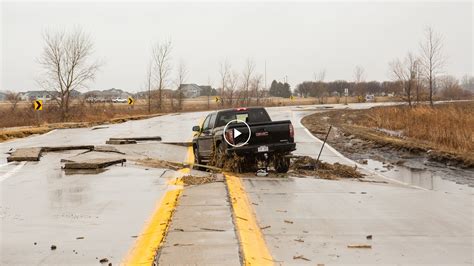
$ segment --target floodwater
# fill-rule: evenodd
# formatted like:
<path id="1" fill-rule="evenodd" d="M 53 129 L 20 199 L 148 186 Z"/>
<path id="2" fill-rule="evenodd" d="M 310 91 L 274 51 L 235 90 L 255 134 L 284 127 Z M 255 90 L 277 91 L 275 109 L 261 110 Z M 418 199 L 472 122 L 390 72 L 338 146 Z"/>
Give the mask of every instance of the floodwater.
<path id="1" fill-rule="evenodd" d="M 474 191 L 474 171 L 470 170 L 445 168 L 437 169 L 440 167 L 434 167 L 416 168 L 404 166 L 392 165 L 385 164 L 379 161 L 371 159 L 367 159 L 367 163 L 366 167 L 390 179 L 406 184 L 418 187 L 425 189 L 450 193 L 461 193 L 472 194 Z"/>

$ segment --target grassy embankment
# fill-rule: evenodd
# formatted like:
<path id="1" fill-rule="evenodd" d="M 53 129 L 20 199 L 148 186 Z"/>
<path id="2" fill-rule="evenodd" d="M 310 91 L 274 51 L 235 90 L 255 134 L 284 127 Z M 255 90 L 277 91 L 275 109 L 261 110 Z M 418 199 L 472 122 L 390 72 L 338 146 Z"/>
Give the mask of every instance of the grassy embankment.
<path id="1" fill-rule="evenodd" d="M 366 110 L 354 110 L 334 111 L 327 113 L 326 123 L 333 125 L 346 134 L 350 134 L 359 138 L 397 149 L 402 149 L 414 152 L 426 153 L 428 157 L 437 161 L 456 161 L 466 167 L 474 167 L 474 101 L 465 103 L 458 103 L 440 104 L 433 107 L 422 105 L 410 108 L 406 106 L 384 107 L 379 107 Z M 315 125 L 321 122 L 321 114 L 316 114 L 313 118 L 310 116 L 304 119 L 303 123 L 308 126 L 313 133 L 322 133 L 323 127 Z"/>

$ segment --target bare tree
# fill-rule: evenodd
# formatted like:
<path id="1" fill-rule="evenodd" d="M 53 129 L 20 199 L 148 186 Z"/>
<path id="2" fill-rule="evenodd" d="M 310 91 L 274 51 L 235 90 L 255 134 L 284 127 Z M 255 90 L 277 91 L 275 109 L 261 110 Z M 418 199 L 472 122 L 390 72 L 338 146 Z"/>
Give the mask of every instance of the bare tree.
<path id="1" fill-rule="evenodd" d="M 20 93 L 15 92 L 11 91 L 7 91 L 6 94 L 6 99 L 11 105 L 11 112 L 14 112 L 16 109 L 18 102 L 22 101 L 21 100 L 21 96 Z"/>
<path id="2" fill-rule="evenodd" d="M 237 86 L 239 82 L 239 75 L 236 71 L 232 71 L 228 76 L 228 81 L 226 87 L 226 92 L 229 106 L 232 106 L 233 104 L 233 100 L 234 94 L 236 90 Z"/>
<path id="3" fill-rule="evenodd" d="M 43 68 L 44 72 L 43 78 L 39 82 L 42 87 L 47 90 L 55 90 L 60 94 L 56 99 L 60 107 L 62 121 L 66 120 L 68 116 L 71 91 L 80 89 L 84 87 L 88 81 L 94 80 L 97 71 L 100 65 L 98 62 L 89 62 L 93 51 L 93 45 L 89 36 L 78 28 L 68 34 L 64 31 L 52 32 L 46 31 L 43 35 L 45 46 L 42 54 L 38 61 Z"/>
<path id="4" fill-rule="evenodd" d="M 404 93 L 405 93 L 406 99 L 410 107 L 412 104 L 412 97 L 413 89 L 418 85 L 417 83 L 418 67 L 419 61 L 412 53 L 408 53 L 404 60 L 396 59 L 390 63 L 390 71 L 394 80 L 398 81 L 402 84 Z"/>
<path id="5" fill-rule="evenodd" d="M 358 65 L 359 66 L 356 66 L 354 70 L 354 74 L 355 82 L 358 83 L 365 81 L 366 76 L 364 68 Z"/>
<path id="6" fill-rule="evenodd" d="M 366 87 L 364 82 L 366 77 L 365 71 L 364 68 L 358 65 L 358 66 L 355 67 L 354 74 L 354 78 L 355 86 L 354 90 L 358 97 L 362 97 L 362 95 L 366 93 Z"/>
<path id="7" fill-rule="evenodd" d="M 435 89 L 436 75 L 440 73 L 443 67 L 445 62 L 445 58 L 442 52 L 443 49 L 442 38 L 439 34 L 435 33 L 431 27 L 427 27 L 425 31 L 425 39 L 420 43 L 421 55 L 421 61 L 423 73 L 428 82 L 429 96 L 430 104 L 433 105 L 433 96 Z"/>
<path id="8" fill-rule="evenodd" d="M 314 78 L 316 82 L 323 82 L 325 79 L 326 74 L 326 70 L 324 69 L 322 69 L 322 70 L 316 73 L 314 73 Z"/>
<path id="9" fill-rule="evenodd" d="M 252 80 L 253 94 L 256 97 L 256 101 L 257 107 L 260 103 L 260 95 L 259 90 L 263 81 L 263 76 L 260 74 L 256 74 L 253 78 Z"/>
<path id="10" fill-rule="evenodd" d="M 324 97 L 327 92 L 326 85 L 324 82 L 326 74 L 326 70 L 324 69 L 323 69 L 316 73 L 314 73 L 314 77 L 316 84 L 316 96 L 319 97 L 319 103 L 322 104 L 324 103 Z"/>
<path id="11" fill-rule="evenodd" d="M 227 86 L 228 80 L 229 78 L 231 65 L 230 64 L 227 60 L 224 60 L 224 61 L 220 63 L 219 71 L 220 79 L 220 84 L 221 88 L 220 92 L 221 100 L 221 104 L 223 107 L 224 103 L 224 97 Z"/>
<path id="12" fill-rule="evenodd" d="M 152 50 L 153 58 L 152 56 L 153 62 L 153 69 L 154 77 L 157 82 L 158 90 L 158 108 L 161 110 L 163 106 L 162 101 L 163 96 L 162 91 L 167 85 L 170 73 L 172 68 L 171 63 L 171 58 L 172 44 L 169 40 L 161 43 L 157 43 Z"/>
<path id="13" fill-rule="evenodd" d="M 151 61 L 150 61 L 147 68 L 146 80 L 146 84 L 148 92 L 148 113 L 151 113 L 151 95 L 152 81 L 152 77 L 153 65 Z"/>
<path id="14" fill-rule="evenodd" d="M 185 81 L 187 79 L 188 73 L 187 67 L 184 61 L 182 60 L 181 60 L 178 66 L 178 70 L 176 80 L 177 89 L 178 107 L 180 111 L 182 108 L 182 100 L 184 96 L 182 90 L 182 85 Z"/>
<path id="15" fill-rule="evenodd" d="M 245 98 L 247 107 L 250 103 L 249 90 L 251 83 L 252 78 L 255 68 L 255 64 L 253 60 L 251 59 L 247 59 L 245 67 L 243 72 L 242 75 L 243 88 L 245 92 Z"/>
<path id="16" fill-rule="evenodd" d="M 207 91 L 207 109 L 210 110 L 210 98 L 212 90 L 212 87 L 210 78 L 208 75 L 208 82 L 207 82 L 209 86 L 208 90 Z"/>

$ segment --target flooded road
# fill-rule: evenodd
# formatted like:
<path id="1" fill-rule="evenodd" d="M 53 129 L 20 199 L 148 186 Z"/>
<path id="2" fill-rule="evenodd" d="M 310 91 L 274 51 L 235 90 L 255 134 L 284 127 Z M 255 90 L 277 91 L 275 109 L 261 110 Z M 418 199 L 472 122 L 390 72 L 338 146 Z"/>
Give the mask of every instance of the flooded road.
<path id="1" fill-rule="evenodd" d="M 182 146 L 151 142 L 113 146 L 123 154 L 76 151 L 46 152 L 39 162 L 22 162 L 6 163 L 7 152 L 14 148 L 65 145 L 103 145 L 109 137 L 148 136 L 161 136 L 164 142 L 188 142 L 192 135 L 191 129 L 208 112 L 167 115 L 139 121 L 131 121 L 96 130 L 88 128 L 56 130 L 51 133 L 0 143 L 0 265 L 60 264 L 99 265 L 99 260 L 105 258 L 114 265 L 125 262 L 130 250 L 148 253 L 148 266 L 154 261 L 165 261 L 170 264 L 179 264 L 181 259 L 191 262 L 197 257 L 202 264 L 221 261 L 239 264 L 239 258 L 246 258 L 243 250 L 263 250 L 275 264 L 359 263 L 368 264 L 406 263 L 411 264 L 461 264 L 472 265 L 473 214 L 472 203 L 472 190 L 467 183 L 457 184 L 445 176 L 443 172 L 408 171 L 399 165 L 388 170 L 382 163 L 371 160 L 360 169 L 372 180 L 382 180 L 386 183 L 373 183 L 350 180 L 322 180 L 312 176 L 304 178 L 294 177 L 260 178 L 251 173 L 232 178 L 231 184 L 222 182 L 201 186 L 183 187 L 176 178 L 191 171 L 184 169 L 174 170 L 150 167 L 138 164 L 136 160 L 149 158 L 179 162 L 190 159 L 190 149 Z M 300 122 L 303 117 L 323 108 L 312 106 L 267 108 L 272 120 L 291 120 L 295 131 L 296 155 L 317 157 L 323 141 L 314 137 Z M 97 172 L 83 171 L 66 172 L 61 167 L 63 159 L 111 158 L 121 156 L 128 161 L 123 165 L 114 165 Z M 329 145 L 323 149 L 321 159 L 326 162 L 362 167 Z M 161 241 L 145 238 L 156 232 L 155 228 L 161 228 L 157 234 L 163 238 L 168 230 L 170 237 Z M 359 244 L 371 245 L 371 248 L 354 249 L 347 246 Z M 173 214 L 176 206 L 176 221 L 162 219 Z M 351 108 L 368 108 L 372 104 L 359 104 Z M 331 108 L 347 108 L 342 105 L 335 105 Z M 180 198 L 177 186 L 184 191 Z M 157 252 L 161 244 L 163 253 Z M 258 251 L 250 256 L 258 256 Z"/>
<path id="2" fill-rule="evenodd" d="M 461 169 L 440 169 L 436 170 L 432 167 L 416 168 L 406 166 L 388 165 L 376 160 L 371 159 L 367 159 L 367 163 L 366 167 L 386 177 L 403 183 L 409 185 L 429 190 L 453 193 L 463 193 L 473 195 L 474 191 L 474 171 Z"/>

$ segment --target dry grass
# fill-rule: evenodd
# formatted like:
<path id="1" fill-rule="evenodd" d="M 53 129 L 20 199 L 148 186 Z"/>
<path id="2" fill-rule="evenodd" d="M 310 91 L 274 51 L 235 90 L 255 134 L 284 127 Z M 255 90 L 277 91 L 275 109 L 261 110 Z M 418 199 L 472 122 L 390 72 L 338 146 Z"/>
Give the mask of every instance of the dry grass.
<path id="1" fill-rule="evenodd" d="M 365 119 L 357 120 L 357 124 L 369 127 L 401 131 L 403 136 L 431 144 L 443 150 L 451 150 L 459 152 L 470 152 L 474 151 L 474 103 L 467 103 L 463 104 L 445 104 L 432 107 L 423 105 L 410 108 L 405 106 L 393 107 L 375 108 L 368 111 Z"/>
<path id="2" fill-rule="evenodd" d="M 110 120 L 106 121 L 88 122 L 77 122 L 57 123 L 43 124 L 39 126 L 28 126 L 5 128 L 0 128 L 0 142 L 12 139 L 25 137 L 36 134 L 43 134 L 55 129 L 79 128 L 84 127 L 90 127 L 98 125 L 101 125 L 105 123 L 109 124 L 120 123 L 131 120 L 135 120 L 148 118 L 153 117 L 159 115 L 157 114 L 153 115 L 144 115 L 126 116 L 114 118 Z"/>

